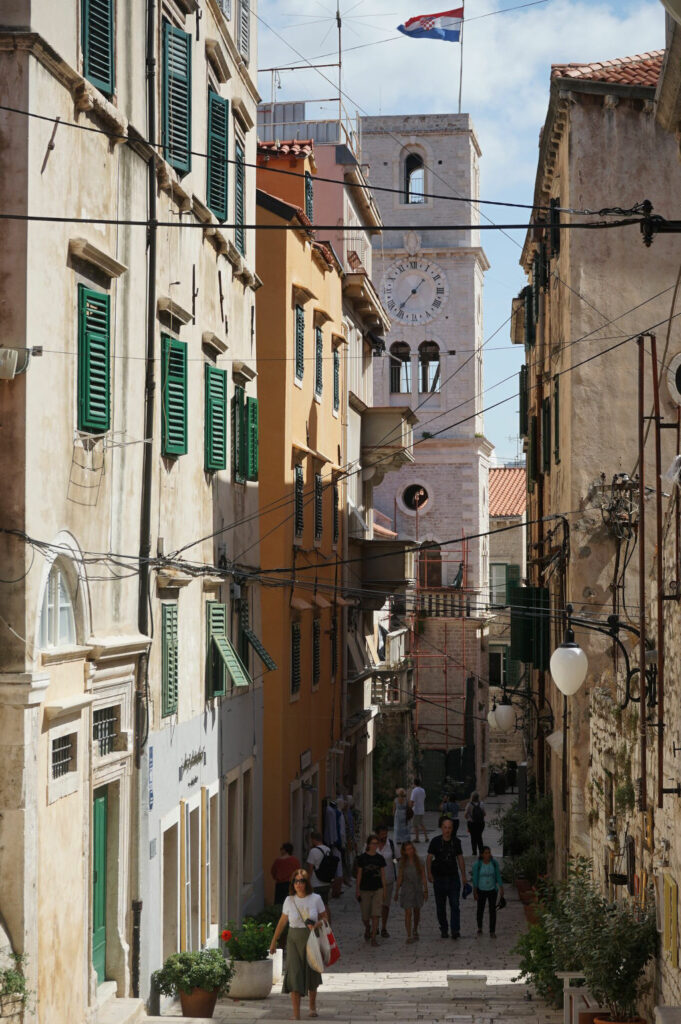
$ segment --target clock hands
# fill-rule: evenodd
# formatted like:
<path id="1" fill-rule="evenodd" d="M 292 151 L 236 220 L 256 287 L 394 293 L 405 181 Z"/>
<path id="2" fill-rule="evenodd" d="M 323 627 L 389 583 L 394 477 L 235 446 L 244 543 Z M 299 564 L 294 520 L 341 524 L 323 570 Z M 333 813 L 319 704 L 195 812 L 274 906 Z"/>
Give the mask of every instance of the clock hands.
<path id="1" fill-rule="evenodd" d="M 410 299 L 418 290 L 425 281 L 425 277 L 422 277 L 416 287 L 411 289 L 408 295 L 400 305 L 398 309 L 403 310 L 405 305 Z"/>

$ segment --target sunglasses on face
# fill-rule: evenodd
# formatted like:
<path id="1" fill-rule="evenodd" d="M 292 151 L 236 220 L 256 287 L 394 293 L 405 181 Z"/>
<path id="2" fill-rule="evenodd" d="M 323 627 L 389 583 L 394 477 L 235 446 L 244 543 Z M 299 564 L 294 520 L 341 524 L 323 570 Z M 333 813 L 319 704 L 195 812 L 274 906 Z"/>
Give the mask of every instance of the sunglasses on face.
<path id="1" fill-rule="evenodd" d="M 295 878 L 294 880 L 294 884 L 303 883 L 307 880 L 303 878 Z"/>

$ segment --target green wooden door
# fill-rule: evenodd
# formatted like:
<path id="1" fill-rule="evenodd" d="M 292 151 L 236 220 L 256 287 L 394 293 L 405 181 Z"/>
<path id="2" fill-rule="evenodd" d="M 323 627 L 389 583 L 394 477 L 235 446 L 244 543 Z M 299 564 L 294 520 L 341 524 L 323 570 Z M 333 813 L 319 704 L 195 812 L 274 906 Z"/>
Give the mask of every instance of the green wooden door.
<path id="1" fill-rule="evenodd" d="M 105 981 L 106 970 L 106 862 L 107 840 L 107 788 L 95 790 L 93 803 L 93 965 L 96 971 L 98 983 Z"/>

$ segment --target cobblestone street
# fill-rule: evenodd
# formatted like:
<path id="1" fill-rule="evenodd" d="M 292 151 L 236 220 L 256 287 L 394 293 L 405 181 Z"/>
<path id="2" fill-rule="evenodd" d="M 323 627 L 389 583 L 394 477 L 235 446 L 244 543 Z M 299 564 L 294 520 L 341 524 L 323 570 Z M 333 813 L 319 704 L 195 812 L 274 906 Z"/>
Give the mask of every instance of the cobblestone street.
<path id="1" fill-rule="evenodd" d="M 318 997 L 319 1020 L 331 1019 L 350 1024 L 369 1024 L 373 1021 L 408 1022 L 451 1022 L 455 1024 L 506 1024 L 557 1024 L 563 1017 L 538 1000 L 528 1000 L 526 985 L 512 982 L 518 963 L 510 951 L 526 925 L 524 911 L 513 886 L 506 888 L 507 907 L 497 914 L 497 940 L 476 934 L 475 905 L 472 895 L 461 903 L 461 939 L 441 939 L 431 890 L 422 914 L 420 941 L 407 946 L 402 911 L 394 903 L 388 924 L 389 938 L 380 940 L 378 949 L 364 942 L 360 913 L 351 888 L 346 888 L 342 897 L 332 902 L 333 927 L 343 956 L 335 968 L 326 973 Z M 267 1000 L 250 1002 L 219 1001 L 214 1019 L 222 1024 L 249 1024 L 253 1022 L 282 1022 L 291 1019 L 290 997 L 282 994 L 278 983 Z M 448 988 L 447 974 L 464 970 L 478 977 L 487 975 L 487 987 L 481 999 L 472 1001 L 470 996 L 455 998 Z M 485 801 L 490 821 L 513 797 L 498 797 Z M 497 830 L 491 825 L 486 828 L 484 838 L 496 857 L 501 856 Z M 460 832 L 469 879 L 472 861 L 468 836 L 461 824 Z M 428 814 L 427 819 L 429 837 L 437 833 L 437 814 Z M 422 841 L 418 846 L 419 855 L 425 860 L 427 845 Z M 300 1012 L 303 1020 L 308 1018 L 307 999 Z M 179 1015 L 179 1004 L 171 1019 L 189 1021 Z M 151 1020 L 168 1020 L 168 1016 Z"/>

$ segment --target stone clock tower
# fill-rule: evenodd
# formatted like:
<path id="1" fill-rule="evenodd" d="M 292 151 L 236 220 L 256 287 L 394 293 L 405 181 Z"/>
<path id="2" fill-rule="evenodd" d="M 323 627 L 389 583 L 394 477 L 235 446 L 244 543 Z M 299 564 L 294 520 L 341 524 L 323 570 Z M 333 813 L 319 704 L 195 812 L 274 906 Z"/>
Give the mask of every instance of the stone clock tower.
<path id="1" fill-rule="evenodd" d="M 362 160 L 369 168 L 369 185 L 391 188 L 394 192 L 374 192 L 385 225 L 404 225 L 404 232 L 388 231 L 374 241 L 373 276 L 392 321 L 384 355 L 374 361 L 375 405 L 410 405 L 416 412 L 414 463 L 388 475 L 375 493 L 376 506 L 393 520 L 401 538 L 416 537 L 415 484 L 425 491 L 419 500 L 419 540 L 443 541 L 488 530 L 488 467 L 492 449 L 483 434 L 483 274 L 489 267 L 477 230 L 459 231 L 445 230 L 452 223 L 478 224 L 480 148 L 468 114 L 369 117 L 362 119 Z M 487 544 L 482 540 L 468 544 L 466 589 L 487 589 Z M 443 586 L 452 585 L 459 566 L 443 549 Z"/>
<path id="2" fill-rule="evenodd" d="M 403 227 L 374 238 L 373 277 L 392 322 L 384 354 L 374 360 L 374 404 L 411 406 L 419 419 L 414 428 L 414 462 L 387 476 L 374 493 L 374 505 L 392 521 L 399 537 L 439 544 L 420 566 L 414 687 L 429 700 L 415 703 L 424 782 L 438 791 L 446 774 L 486 789 L 485 731 L 481 726 L 478 706 L 486 697 L 487 661 L 483 619 L 488 595 L 488 543 L 486 537 L 463 543 L 460 538 L 488 531 L 488 471 L 492 447 L 483 434 L 483 276 L 489 266 L 477 232 L 480 148 L 468 114 L 371 117 L 362 119 L 362 156 L 384 224 Z M 446 230 L 455 223 L 472 225 L 470 230 Z M 456 760 L 458 743 L 466 764 Z"/>

